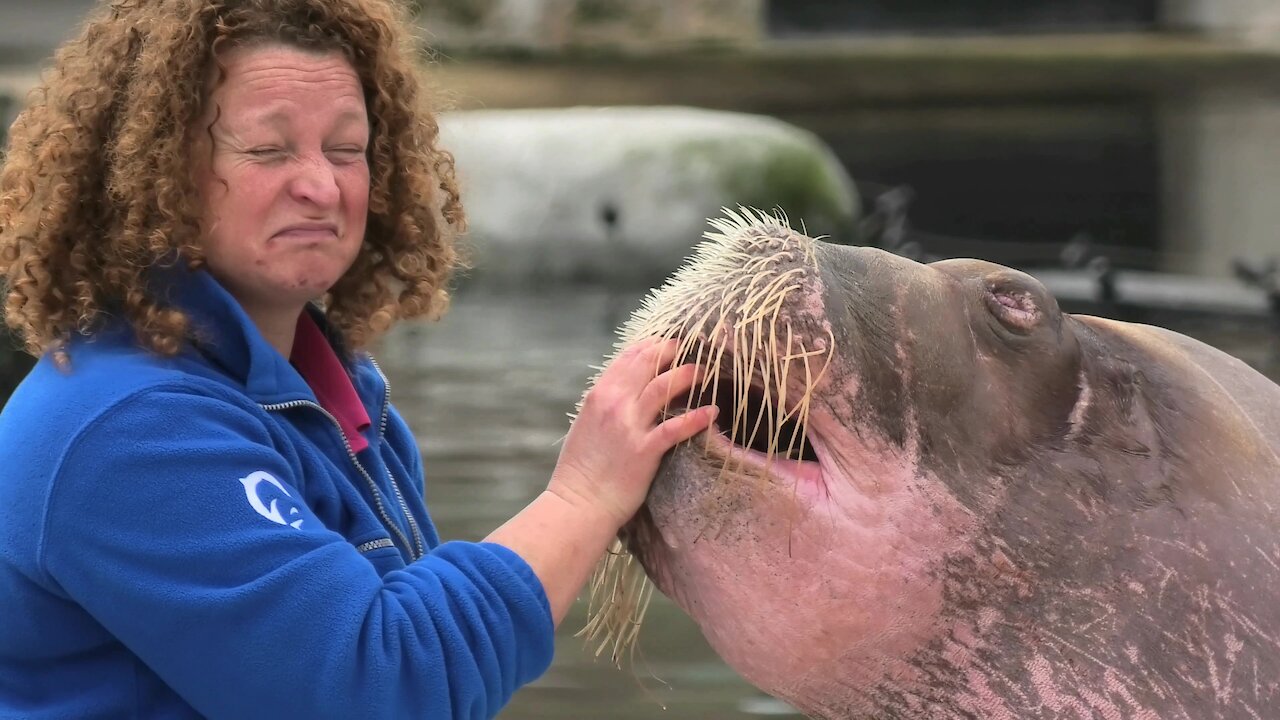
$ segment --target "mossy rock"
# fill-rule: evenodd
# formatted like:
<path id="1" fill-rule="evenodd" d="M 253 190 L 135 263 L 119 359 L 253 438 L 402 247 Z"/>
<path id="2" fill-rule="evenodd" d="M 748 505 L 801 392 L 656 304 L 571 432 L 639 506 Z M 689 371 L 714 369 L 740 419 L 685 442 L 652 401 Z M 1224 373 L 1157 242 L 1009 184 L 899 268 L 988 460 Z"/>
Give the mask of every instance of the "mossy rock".
<path id="1" fill-rule="evenodd" d="M 832 151 L 812 133 L 770 117 L 686 108 L 640 107 L 461 112 L 442 117 L 442 144 L 455 155 L 471 232 L 469 238 L 474 264 L 471 280 L 500 279 L 504 284 L 579 281 L 638 286 L 658 282 L 680 265 L 723 207 L 747 206 L 785 215 L 796 228 L 838 242 L 851 242 L 861 206 L 852 180 Z"/>

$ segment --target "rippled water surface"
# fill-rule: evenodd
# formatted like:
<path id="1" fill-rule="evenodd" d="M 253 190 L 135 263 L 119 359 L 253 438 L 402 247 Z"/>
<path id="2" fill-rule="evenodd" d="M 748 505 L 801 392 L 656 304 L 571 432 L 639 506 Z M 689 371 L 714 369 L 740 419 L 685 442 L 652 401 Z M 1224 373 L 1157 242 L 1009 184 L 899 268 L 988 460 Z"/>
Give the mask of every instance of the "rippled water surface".
<path id="1" fill-rule="evenodd" d="M 417 434 L 427 463 L 429 505 L 443 538 L 478 540 L 519 510 L 544 487 L 554 465 L 570 412 L 591 374 L 612 346 L 614 329 L 637 305 L 642 293 L 584 292 L 532 295 L 461 295 L 443 322 L 405 327 L 384 342 L 377 355 L 392 383 L 393 398 Z M 657 598 L 650 610 L 641 641 L 642 660 L 633 668 L 617 670 L 604 658 L 596 660 L 573 635 L 586 621 L 583 601 L 563 624 L 554 665 L 542 679 L 520 693 L 501 717 L 505 720 L 531 720 L 535 718 L 692 718 L 723 719 L 767 716 L 800 717 L 747 685 L 718 660 L 702 639 L 696 626 L 664 598 Z"/>
<path id="2" fill-rule="evenodd" d="M 378 354 L 393 386 L 393 397 L 417 434 L 427 462 L 429 505 L 444 539 L 480 539 L 520 509 L 543 488 L 552 470 L 571 410 L 593 370 L 612 346 L 614 329 L 637 305 L 642 293 L 614 293 L 598 290 L 535 294 L 463 293 L 443 322 L 405 326 L 385 341 Z M 705 644 L 696 626 L 661 596 L 651 608 L 641 639 L 642 661 L 633 669 L 617 670 L 605 659 L 596 660 L 572 634 L 584 624 L 585 610 L 582 601 L 562 627 L 554 666 L 541 680 L 520 693 L 502 717 L 506 720 L 545 718 L 654 718 L 722 720 L 763 716 L 800 717 L 783 705 L 761 695 L 724 666 Z M 1176 328 L 1216 344 L 1280 379 L 1280 334 L 1256 327 L 1208 321 Z"/>

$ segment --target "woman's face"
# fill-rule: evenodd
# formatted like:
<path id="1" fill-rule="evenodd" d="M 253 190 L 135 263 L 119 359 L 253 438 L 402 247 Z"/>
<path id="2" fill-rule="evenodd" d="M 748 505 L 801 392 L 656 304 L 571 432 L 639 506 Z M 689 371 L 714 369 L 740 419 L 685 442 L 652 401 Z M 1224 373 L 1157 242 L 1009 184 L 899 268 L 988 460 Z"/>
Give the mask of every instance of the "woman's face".
<path id="1" fill-rule="evenodd" d="M 341 54 L 316 54 L 280 45 L 235 48 L 221 55 L 225 75 L 211 95 L 210 109 L 194 141 L 195 178 L 203 207 L 203 246 L 210 271 L 252 315 L 300 311 L 304 304 L 323 295 L 352 264 L 363 242 L 369 193 L 369 170 L 366 155 L 370 127 L 360 81 L 352 67 Z"/>

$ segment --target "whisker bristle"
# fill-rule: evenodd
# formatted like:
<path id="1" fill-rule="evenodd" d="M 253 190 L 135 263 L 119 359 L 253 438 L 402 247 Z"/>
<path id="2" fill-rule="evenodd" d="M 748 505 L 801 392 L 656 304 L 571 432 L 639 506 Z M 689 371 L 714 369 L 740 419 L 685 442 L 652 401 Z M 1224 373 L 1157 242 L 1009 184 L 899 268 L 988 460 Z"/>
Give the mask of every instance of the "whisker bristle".
<path id="1" fill-rule="evenodd" d="M 621 329 L 609 362 L 634 341 L 653 335 L 678 341 L 679 349 L 671 367 L 691 361 L 707 370 L 690 389 L 686 405 L 732 403 L 732 413 L 723 413 L 717 423 L 732 443 L 722 458 L 716 483 L 728 482 L 729 477 L 746 475 L 748 448 L 764 446 L 763 473 L 751 473 L 760 482 L 768 482 L 776 459 L 803 456 L 812 393 L 830 364 L 835 339 L 828 329 L 825 347 L 809 350 L 799 339 L 784 311 L 789 298 L 801 291 L 816 270 L 815 244 L 811 239 L 795 233 L 780 208 L 773 213 L 740 206 L 709 220 L 709 228 L 687 262 L 663 285 L 648 295 Z M 607 651 L 615 666 L 634 658 L 640 630 L 655 590 L 640 563 L 621 540 L 616 540 L 601 560 L 589 585 L 588 621 L 578 633 L 599 657 Z M 703 457 L 712 455 L 712 431 L 704 434 Z M 810 358 L 826 356 L 821 368 L 815 375 Z M 800 394 L 794 401 L 789 396 L 791 389 Z M 794 454 L 798 442 L 801 455 Z"/>

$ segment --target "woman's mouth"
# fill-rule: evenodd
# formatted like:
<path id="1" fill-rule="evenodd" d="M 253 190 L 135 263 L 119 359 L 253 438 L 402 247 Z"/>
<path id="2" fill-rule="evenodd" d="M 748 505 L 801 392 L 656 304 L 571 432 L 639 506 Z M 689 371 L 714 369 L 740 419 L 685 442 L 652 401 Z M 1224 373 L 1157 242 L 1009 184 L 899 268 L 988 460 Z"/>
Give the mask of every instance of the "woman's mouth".
<path id="1" fill-rule="evenodd" d="M 338 231 L 336 225 L 325 223 L 303 223 L 285 227 L 272 236 L 276 239 L 299 241 L 319 241 L 331 239 L 338 236 Z"/>

